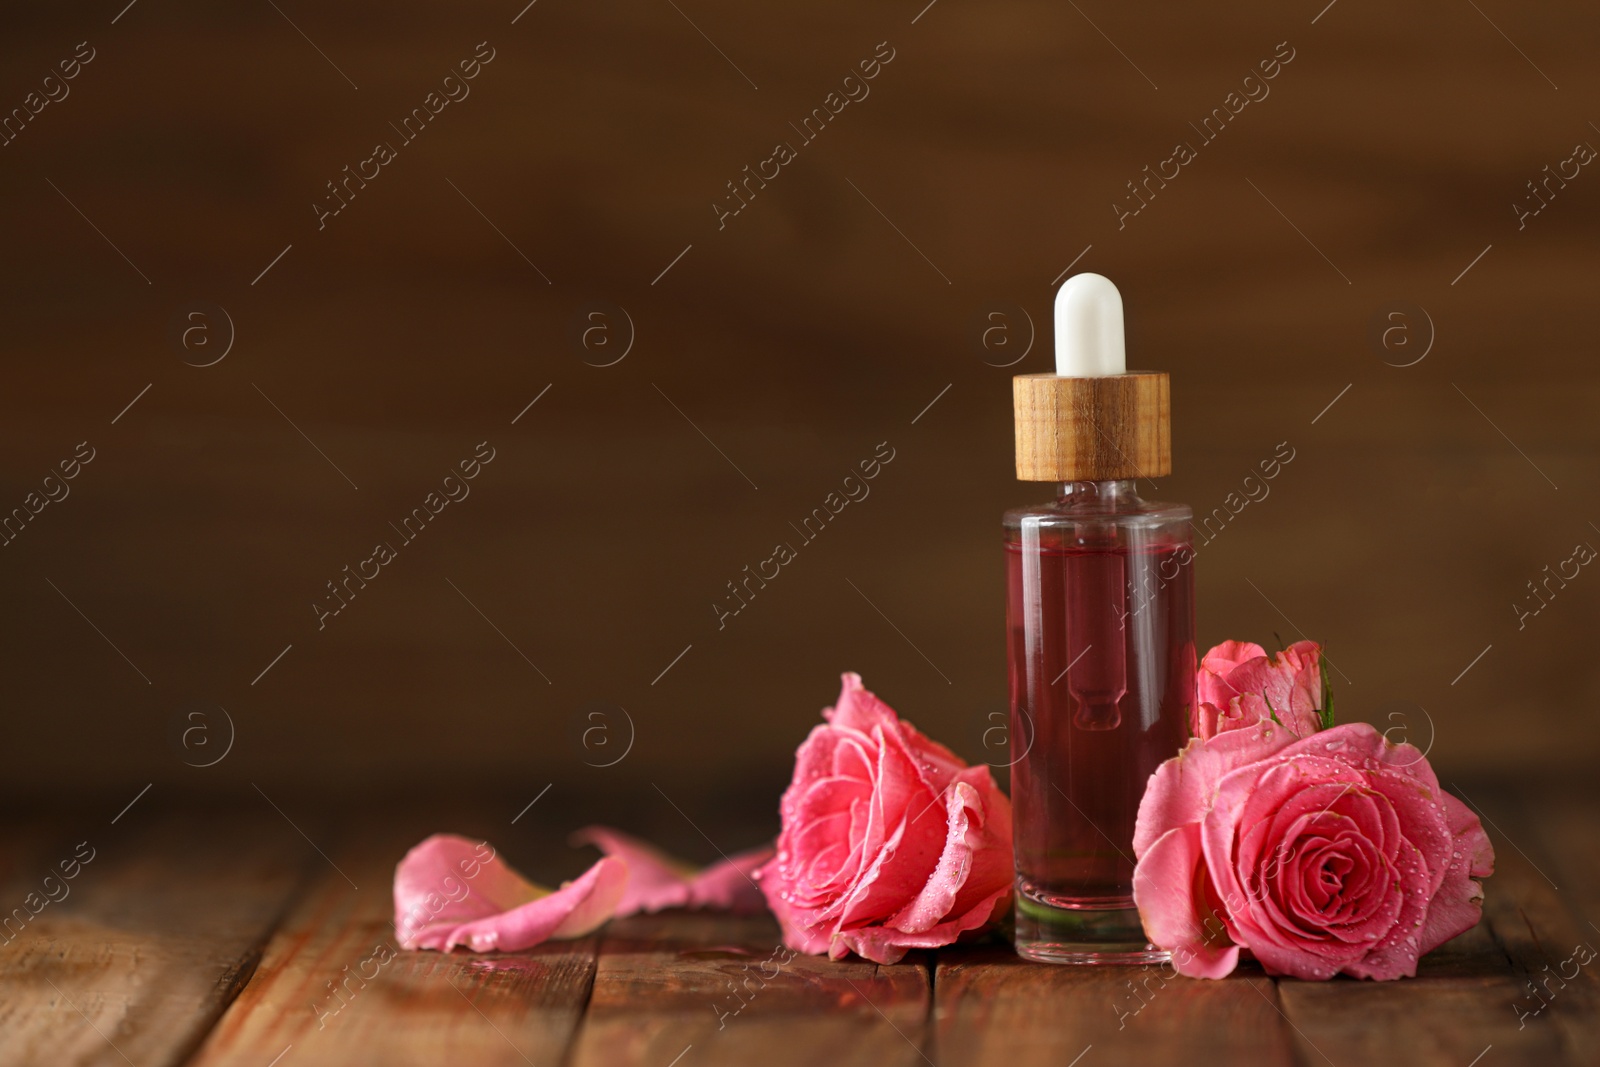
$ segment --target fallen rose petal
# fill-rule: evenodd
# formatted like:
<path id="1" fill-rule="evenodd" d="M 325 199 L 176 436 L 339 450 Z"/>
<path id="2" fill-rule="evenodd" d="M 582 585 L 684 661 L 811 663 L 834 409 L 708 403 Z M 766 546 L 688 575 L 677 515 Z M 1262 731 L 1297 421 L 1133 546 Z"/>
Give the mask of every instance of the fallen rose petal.
<path id="1" fill-rule="evenodd" d="M 459 925 L 445 934 L 441 948 L 446 950 L 462 944 L 475 951 L 516 951 L 532 947 L 550 939 L 567 939 L 580 937 L 596 929 L 610 919 L 626 886 L 627 868 L 622 861 L 607 857 L 600 860 L 586 872 L 554 892 L 496 915 Z"/>
<path id="2" fill-rule="evenodd" d="M 396 931 L 401 947 L 445 950 L 463 944 L 475 951 L 518 951 L 550 939 L 579 937 L 597 928 L 611 917 L 627 885 L 628 869 L 625 861 L 605 856 L 582 875 L 553 892 L 533 884 L 503 862 L 485 842 L 474 842 L 458 835 L 435 834 L 410 850 L 397 866 L 394 889 Z"/>
<path id="3" fill-rule="evenodd" d="M 476 842 L 454 834 L 434 834 L 411 849 L 396 867 L 394 884 L 395 924 L 400 943 L 407 948 L 422 929 L 436 922 L 464 921 L 489 916 L 536 898 L 545 891 L 527 882 L 498 859 L 494 849 L 485 841 Z"/>
<path id="4" fill-rule="evenodd" d="M 593 845 L 605 854 L 625 862 L 629 871 L 626 890 L 616 907 L 616 918 L 641 912 L 652 913 L 669 908 L 730 910 L 736 914 L 753 914 L 766 910 L 766 899 L 753 881 L 754 872 L 774 855 L 772 846 L 764 846 L 730 856 L 700 871 L 673 858 L 651 845 L 607 826 L 591 826 L 573 834 L 573 843 Z"/>
<path id="5" fill-rule="evenodd" d="M 735 854 L 704 869 L 690 880 L 688 908 L 727 910 L 735 914 L 758 914 L 766 910 L 766 899 L 754 880 L 754 873 L 774 856 L 774 846 L 768 845 Z"/>

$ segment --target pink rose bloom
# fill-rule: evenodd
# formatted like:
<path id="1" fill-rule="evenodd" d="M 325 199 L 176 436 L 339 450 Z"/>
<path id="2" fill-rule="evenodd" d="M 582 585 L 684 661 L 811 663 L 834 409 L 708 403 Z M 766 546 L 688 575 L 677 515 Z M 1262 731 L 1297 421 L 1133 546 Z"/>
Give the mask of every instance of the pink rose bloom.
<path id="1" fill-rule="evenodd" d="M 1261 721 L 1277 721 L 1296 736 L 1307 737 L 1323 726 L 1319 711 L 1325 711 L 1323 682 L 1320 668 L 1321 646 L 1310 640 L 1294 643 L 1271 659 L 1260 645 L 1248 642 L 1226 641 L 1211 649 L 1202 659 L 1197 675 L 1196 702 L 1192 726 L 1195 736 L 1206 739 L 1226 731 L 1249 727 Z"/>
<path id="2" fill-rule="evenodd" d="M 910 948 L 941 947 L 990 924 L 1008 908 L 1013 878 L 1011 807 L 986 767 L 969 767 L 947 749 L 923 736 L 862 685 L 858 674 L 845 673 L 840 699 L 798 749 L 792 783 L 783 795 L 777 856 L 756 875 L 791 949 L 840 959 L 850 951 L 881 964 L 898 962 Z"/>
<path id="3" fill-rule="evenodd" d="M 1340 972 L 1359 978 L 1387 979 L 1415 975 L 1418 957 L 1475 925 L 1481 917 L 1482 879 L 1493 872 L 1494 852 L 1478 818 L 1442 788 L 1423 755 L 1410 745 L 1391 745 L 1371 725 L 1351 722 L 1300 738 L 1279 724 L 1260 722 L 1194 741 L 1155 771 L 1142 801 L 1135 829 L 1134 897 L 1150 940 L 1173 954 L 1175 968 L 1186 976 L 1219 978 L 1233 971 L 1242 949 L 1249 949 L 1270 974 L 1322 980 Z"/>

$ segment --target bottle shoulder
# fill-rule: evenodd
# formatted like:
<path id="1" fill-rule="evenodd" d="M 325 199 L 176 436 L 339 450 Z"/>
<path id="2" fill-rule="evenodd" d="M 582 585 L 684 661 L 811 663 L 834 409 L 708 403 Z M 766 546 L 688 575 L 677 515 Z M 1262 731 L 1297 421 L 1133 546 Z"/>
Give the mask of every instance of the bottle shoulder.
<path id="1" fill-rule="evenodd" d="M 1055 499 L 1011 509 L 1002 517 L 1005 540 L 1016 545 L 1067 551 L 1112 551 L 1164 545 L 1178 547 L 1191 543 L 1193 511 L 1188 505 L 1147 500 L 1138 495 L 1138 482 L 1134 479 L 1078 480 L 1059 484 Z"/>
<path id="2" fill-rule="evenodd" d="M 1139 499 L 1110 506 L 1087 503 L 1065 503 L 1057 499 L 1008 509 L 1003 516 L 1003 525 L 1010 530 L 1026 525 L 1070 525 L 1088 522 L 1099 522 L 1113 525 L 1142 526 L 1158 526 L 1191 522 L 1194 509 L 1184 504 Z"/>
<path id="3" fill-rule="evenodd" d="M 1116 500 L 1055 500 L 1011 509 L 1004 513 L 1002 539 L 1009 549 L 1021 552 L 1076 553 L 1174 551 L 1189 551 L 1193 541 L 1191 508 L 1186 505 L 1124 497 Z"/>

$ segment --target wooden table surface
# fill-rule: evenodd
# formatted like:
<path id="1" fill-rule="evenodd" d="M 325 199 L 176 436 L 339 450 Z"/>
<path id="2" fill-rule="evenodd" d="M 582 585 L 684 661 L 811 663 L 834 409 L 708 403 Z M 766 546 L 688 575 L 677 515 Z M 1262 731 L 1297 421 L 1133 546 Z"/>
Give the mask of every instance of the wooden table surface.
<path id="1" fill-rule="evenodd" d="M 1463 790 L 1483 814 L 1499 858 L 1482 925 L 1424 959 L 1418 979 L 1381 984 L 1342 979 L 1320 984 L 1270 978 L 1252 964 L 1222 982 L 1163 979 L 1158 969 L 1053 967 L 1022 962 L 1000 941 L 911 956 L 896 967 L 786 955 L 771 919 L 680 913 L 615 921 L 593 936 L 512 954 L 401 952 L 394 947 L 389 877 L 402 850 L 432 828 L 484 833 L 533 877 L 560 879 L 581 868 L 588 856 L 560 843 L 560 817 L 457 816 L 445 827 L 425 803 L 400 814 L 356 800 L 314 802 L 264 794 L 256 807 L 193 801 L 11 819 L 0 852 L 0 899 L 11 914 L 0 949 L 0 1064 L 177 1065 L 538 1064 L 700 1067 L 710 1064 L 1021 1064 L 1082 1065 L 1181 1063 L 1490 1066 L 1600 1063 L 1600 961 L 1585 964 L 1600 933 L 1600 793 L 1586 787 L 1481 783 Z M 713 842 L 727 823 L 695 821 Z"/>

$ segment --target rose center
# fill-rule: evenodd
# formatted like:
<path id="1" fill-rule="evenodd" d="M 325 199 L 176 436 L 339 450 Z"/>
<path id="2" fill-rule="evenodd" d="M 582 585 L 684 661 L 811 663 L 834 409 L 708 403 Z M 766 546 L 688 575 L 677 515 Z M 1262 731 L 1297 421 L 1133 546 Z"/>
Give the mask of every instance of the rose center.
<path id="1" fill-rule="evenodd" d="M 1336 895 L 1343 891 L 1345 878 L 1353 866 L 1352 862 L 1348 857 L 1336 854 L 1328 857 L 1324 860 L 1319 872 L 1322 885 L 1327 889 L 1331 895 Z"/>

